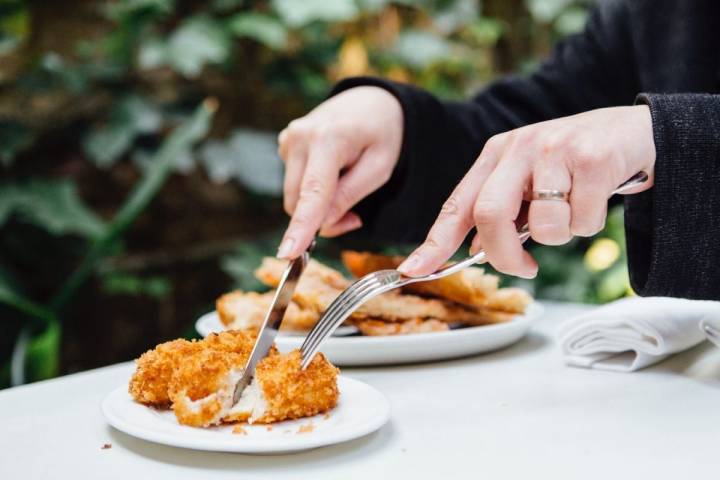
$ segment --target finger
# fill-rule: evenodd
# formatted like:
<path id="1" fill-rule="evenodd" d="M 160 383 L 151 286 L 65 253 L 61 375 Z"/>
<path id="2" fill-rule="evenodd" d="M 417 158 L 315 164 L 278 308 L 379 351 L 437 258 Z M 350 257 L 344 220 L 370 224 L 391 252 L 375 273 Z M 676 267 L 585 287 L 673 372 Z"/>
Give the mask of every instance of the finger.
<path id="1" fill-rule="evenodd" d="M 300 186 L 297 203 L 287 230 L 279 247 L 277 255 L 279 258 L 292 259 L 301 254 L 310 243 L 323 222 L 336 189 L 340 167 L 338 162 L 339 154 L 336 141 L 328 139 L 320 139 L 309 148 L 307 163 Z"/>
<path id="2" fill-rule="evenodd" d="M 548 245 L 560 245 L 566 243 L 571 239 L 570 226 L 570 205 L 567 201 L 549 200 L 533 200 L 530 205 L 528 222 L 532 238 L 536 241 Z M 564 163 L 551 159 L 538 161 L 533 172 L 533 190 L 557 190 L 563 192 L 570 192 L 572 184 L 570 174 Z"/>
<path id="3" fill-rule="evenodd" d="M 319 235 L 326 237 L 334 237 L 339 236 L 362 227 L 362 221 L 358 215 L 353 212 L 347 212 L 342 218 L 333 224 L 322 228 Z"/>
<path id="4" fill-rule="evenodd" d="M 504 145 L 495 145 L 486 145 L 480 156 L 444 204 L 436 221 L 430 230 L 424 243 L 413 252 L 398 268 L 400 272 L 408 276 L 421 276 L 434 272 L 449 259 L 462 243 L 473 225 L 473 206 L 485 180 L 494 169 Z"/>
<path id="5" fill-rule="evenodd" d="M 390 163 L 387 158 L 387 153 L 381 150 L 372 148 L 365 151 L 361 156 L 340 178 L 329 212 L 322 227 L 329 227 L 339 222 L 341 218 L 361 200 L 379 188 L 389 180 L 392 170 L 387 168 Z"/>
<path id="6" fill-rule="evenodd" d="M 515 221 L 521 210 L 524 186 L 529 182 L 531 174 L 528 161 L 512 160 L 518 153 L 516 148 L 512 148 L 504 154 L 497 167 L 487 179 L 474 206 L 474 219 L 478 230 L 477 241 L 486 252 L 488 261 L 498 270 L 505 273 L 526 278 L 533 278 L 537 272 L 537 265 L 533 258 L 523 249 L 518 237 Z"/>
<path id="7" fill-rule="evenodd" d="M 290 215 L 294 213 L 297 203 L 301 184 L 306 164 L 306 153 L 304 148 L 300 147 L 296 147 L 287 154 L 285 165 L 285 171 L 283 193 L 283 205 L 286 212 Z"/>
<path id="8" fill-rule="evenodd" d="M 586 237 L 590 237 L 601 231 L 604 227 L 607 214 L 607 205 L 612 187 L 599 181 L 591 176 L 575 173 L 572 178 L 572 190 L 570 196 L 570 231 L 571 235 Z"/>

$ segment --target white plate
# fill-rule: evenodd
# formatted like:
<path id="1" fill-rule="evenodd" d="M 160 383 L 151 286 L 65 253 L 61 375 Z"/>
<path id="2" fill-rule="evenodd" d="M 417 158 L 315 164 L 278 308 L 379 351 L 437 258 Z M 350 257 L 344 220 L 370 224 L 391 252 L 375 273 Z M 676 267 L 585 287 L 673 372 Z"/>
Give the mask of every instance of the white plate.
<path id="1" fill-rule="evenodd" d="M 322 346 L 321 350 L 333 364 L 340 366 L 358 366 L 412 363 L 456 358 L 495 350 L 511 345 L 522 338 L 542 311 L 542 306 L 535 301 L 528 308 L 524 315 L 519 315 L 510 322 L 500 324 L 463 328 L 442 332 L 438 332 L 391 336 L 366 336 L 330 337 Z M 215 312 L 211 312 L 200 318 L 196 323 L 196 328 L 201 335 L 206 336 L 212 332 L 221 332 L 224 328 Z M 278 336 L 275 341 L 279 350 L 284 352 L 300 347 L 305 337 L 299 336 Z"/>
<path id="2" fill-rule="evenodd" d="M 212 333 L 218 333 L 224 331 L 226 328 L 215 311 L 202 315 L 196 322 L 195 326 L 197 332 L 204 337 L 206 337 Z M 342 325 L 333 332 L 333 336 L 342 336 L 353 335 L 359 331 L 356 327 L 349 325 Z M 307 332 L 303 331 L 283 330 L 278 333 L 279 337 L 285 336 L 298 337 L 302 337 L 304 338 Z"/>
<path id="3" fill-rule="evenodd" d="M 160 410 L 144 406 L 134 401 L 128 393 L 126 386 L 120 387 L 109 394 L 102 403 L 102 410 L 107 420 L 113 427 L 130 435 L 153 442 L 172 446 L 199 450 L 261 454 L 279 454 L 315 448 L 352 440 L 373 432 L 386 423 L 390 416 L 389 402 L 384 395 L 372 387 L 359 381 L 339 376 L 338 381 L 340 396 L 338 404 L 327 416 L 323 414 L 302 419 L 275 423 L 269 431 L 266 425 L 241 425 L 246 434 L 232 433 L 233 426 L 223 426 L 208 428 L 197 428 L 179 425 L 172 410 Z M 297 432 L 303 426 L 311 431 Z"/>

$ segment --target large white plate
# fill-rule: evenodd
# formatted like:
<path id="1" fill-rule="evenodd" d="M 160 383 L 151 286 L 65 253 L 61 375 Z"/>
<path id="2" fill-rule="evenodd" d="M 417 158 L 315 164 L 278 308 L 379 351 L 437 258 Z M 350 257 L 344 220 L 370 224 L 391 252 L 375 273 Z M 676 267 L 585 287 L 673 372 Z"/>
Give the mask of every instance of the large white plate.
<path id="1" fill-rule="evenodd" d="M 321 350 L 333 364 L 340 366 L 358 366 L 412 363 L 456 358 L 496 350 L 510 345 L 521 339 L 532 325 L 532 321 L 542 313 L 542 306 L 535 301 L 528 308 L 524 315 L 519 315 L 509 322 L 500 324 L 462 328 L 449 331 L 392 336 L 367 336 L 331 337 L 323 343 Z M 221 332 L 224 328 L 215 312 L 210 312 L 196 321 L 196 329 L 203 337 L 213 332 Z M 276 343 L 278 350 L 285 352 L 301 346 L 304 336 L 277 336 Z"/>
<path id="2" fill-rule="evenodd" d="M 267 425 L 242 425 L 245 434 L 232 433 L 233 426 L 221 426 L 209 428 L 197 428 L 179 425 L 173 411 L 150 408 L 135 402 L 127 392 L 127 386 L 120 387 L 109 394 L 102 403 L 102 410 L 107 420 L 113 427 L 130 435 L 153 442 L 173 446 L 198 450 L 264 454 L 278 454 L 315 448 L 347 441 L 366 435 L 378 429 L 387 422 L 390 416 L 389 402 L 384 395 L 372 387 L 359 381 L 339 376 L 338 383 L 340 398 L 337 406 L 327 415 L 323 414 L 307 418 L 276 423 L 269 430 Z"/>

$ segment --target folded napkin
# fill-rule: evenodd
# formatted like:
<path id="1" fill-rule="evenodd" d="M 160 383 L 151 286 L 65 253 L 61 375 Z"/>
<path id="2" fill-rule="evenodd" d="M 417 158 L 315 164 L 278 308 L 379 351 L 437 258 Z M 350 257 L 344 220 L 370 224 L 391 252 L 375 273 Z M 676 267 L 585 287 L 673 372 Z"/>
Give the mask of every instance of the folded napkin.
<path id="1" fill-rule="evenodd" d="M 641 369 L 658 362 L 673 354 L 695 346 L 706 338 L 700 326 L 701 321 L 708 319 L 720 319 L 720 302 L 687 300 L 661 297 L 631 297 L 611 303 L 569 320 L 560 326 L 558 333 L 564 359 L 568 365 L 607 370 L 629 372 Z"/>
<path id="2" fill-rule="evenodd" d="M 709 340 L 719 347 L 720 347 L 720 318 L 716 317 L 707 317 L 700 321 L 700 329 L 706 336 Z"/>

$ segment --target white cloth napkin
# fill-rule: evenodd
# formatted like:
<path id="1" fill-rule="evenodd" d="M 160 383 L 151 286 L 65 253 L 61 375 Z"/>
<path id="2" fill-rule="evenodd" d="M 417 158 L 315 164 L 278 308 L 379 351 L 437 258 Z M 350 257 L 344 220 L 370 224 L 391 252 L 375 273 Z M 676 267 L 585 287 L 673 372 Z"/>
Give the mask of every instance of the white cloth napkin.
<path id="1" fill-rule="evenodd" d="M 617 301 L 571 319 L 561 325 L 558 334 L 564 359 L 568 365 L 598 369 L 629 372 L 641 369 L 658 362 L 673 354 L 695 346 L 706 338 L 699 324 L 705 319 L 720 319 L 720 302 L 687 300 L 661 297 L 632 297 Z"/>

